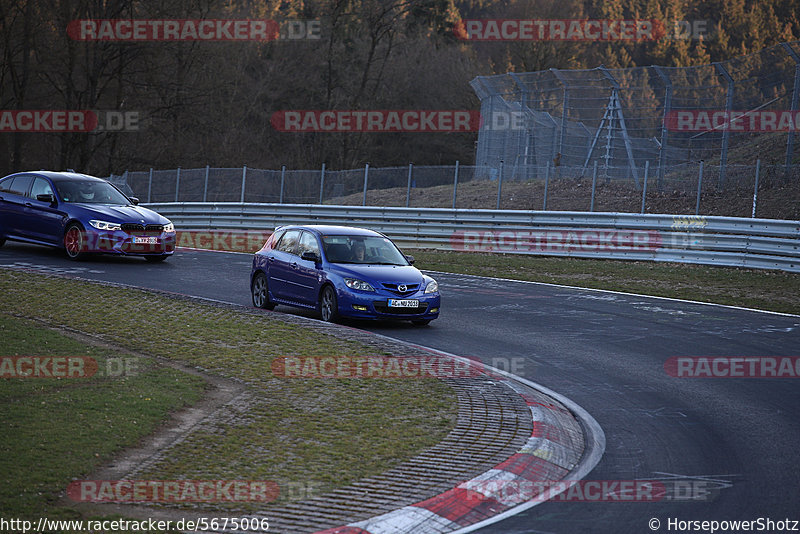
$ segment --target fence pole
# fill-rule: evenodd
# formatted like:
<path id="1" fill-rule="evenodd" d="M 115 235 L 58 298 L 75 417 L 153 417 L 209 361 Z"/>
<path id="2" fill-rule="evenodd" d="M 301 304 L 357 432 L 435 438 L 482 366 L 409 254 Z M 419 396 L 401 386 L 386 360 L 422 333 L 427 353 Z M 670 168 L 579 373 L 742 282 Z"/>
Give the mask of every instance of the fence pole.
<path id="1" fill-rule="evenodd" d="M 596 159 L 594 162 L 593 168 L 592 187 L 591 196 L 590 211 L 592 212 L 594 211 L 595 195 L 596 187 L 597 169 L 598 165 Z"/>
<path id="2" fill-rule="evenodd" d="M 366 163 L 365 166 L 364 176 L 363 197 L 362 202 L 362 206 L 366 206 L 367 195 L 368 179 L 369 167 L 369 163 Z"/>
<path id="3" fill-rule="evenodd" d="M 696 205 L 695 216 L 699 215 L 700 202 L 701 196 L 702 181 L 703 177 L 704 162 L 702 159 L 700 162 L 698 180 L 697 194 Z"/>
<path id="4" fill-rule="evenodd" d="M 783 47 L 795 62 L 794 81 L 790 107 L 793 117 L 798 108 L 798 100 L 800 97 L 800 57 L 788 43 L 782 43 Z M 794 136 L 794 130 L 790 129 L 787 135 L 787 140 L 784 175 L 785 179 L 788 179 L 792 164 Z"/>
<path id="5" fill-rule="evenodd" d="M 452 203 L 452 209 L 456 209 L 456 199 L 458 182 L 459 166 L 459 162 L 457 159 L 455 163 L 454 180 L 453 198 Z"/>
<path id="6" fill-rule="evenodd" d="M 243 167 L 242 176 L 241 194 L 240 199 L 240 203 L 244 203 L 245 196 L 246 178 L 246 176 L 247 168 L 245 164 Z"/>
<path id="7" fill-rule="evenodd" d="M 504 161 L 500 159 L 500 166 L 498 183 L 497 196 L 496 205 L 496 209 L 500 210 L 501 200 L 502 185 L 504 170 Z"/>
<path id="8" fill-rule="evenodd" d="M 149 172 L 148 189 L 147 198 L 147 202 L 150 203 L 151 201 L 152 182 L 153 178 L 153 168 L 151 167 Z"/>
<path id="9" fill-rule="evenodd" d="M 205 174 L 204 184 L 203 199 L 203 203 L 207 202 L 208 178 L 209 180 L 209 165 L 206 165 Z"/>
<path id="10" fill-rule="evenodd" d="M 752 213 L 751 217 L 755 218 L 756 214 L 757 196 L 760 171 L 760 166 L 761 160 L 757 159 L 755 174 L 755 183 L 753 197 L 752 209 Z"/>
<path id="11" fill-rule="evenodd" d="M 410 197 L 410 192 L 412 180 L 412 173 L 413 163 L 409 163 L 408 176 L 407 190 L 406 201 L 406 207 L 409 207 Z"/>
<path id="12" fill-rule="evenodd" d="M 730 134 L 730 128 L 726 127 L 723 131 L 722 145 L 720 159 L 720 171 L 718 179 L 718 187 L 723 188 L 725 184 L 728 150 Z M 734 91 L 734 81 L 722 63 L 713 63 L 717 70 L 725 79 L 727 83 L 726 102 L 726 111 L 728 117 L 732 110 Z"/>
<path id="13" fill-rule="evenodd" d="M 641 213 L 644 214 L 645 212 L 645 204 L 646 200 L 647 186 L 649 167 L 649 160 L 646 160 L 644 174 L 643 189 L 641 207 Z"/>
<path id="14" fill-rule="evenodd" d="M 325 181 L 325 170 L 326 166 L 324 162 L 322 164 L 321 174 L 320 191 L 319 200 L 319 204 L 322 205 L 323 203 L 324 179 Z"/>
<path id="15" fill-rule="evenodd" d="M 543 207 L 543 211 L 547 211 L 547 203 L 548 189 L 550 169 L 550 163 L 548 160 L 546 168 L 545 183 L 544 192 Z"/>
<path id="16" fill-rule="evenodd" d="M 285 176 L 286 166 L 282 164 L 281 173 L 280 188 L 279 203 L 283 204 L 284 196 L 284 190 Z"/>
<path id="17" fill-rule="evenodd" d="M 176 179 L 175 194 L 175 201 L 177 204 L 179 197 L 179 193 L 180 173 L 181 170 L 179 166 L 177 169 Z"/>

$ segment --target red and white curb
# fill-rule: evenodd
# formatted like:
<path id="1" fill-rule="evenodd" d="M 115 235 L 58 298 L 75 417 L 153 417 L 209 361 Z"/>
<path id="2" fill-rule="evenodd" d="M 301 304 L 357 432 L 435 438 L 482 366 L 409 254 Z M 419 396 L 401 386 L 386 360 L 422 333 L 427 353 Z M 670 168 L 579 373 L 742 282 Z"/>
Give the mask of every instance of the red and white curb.
<path id="1" fill-rule="evenodd" d="M 533 421 L 532 435 L 523 447 L 508 459 L 480 475 L 434 497 L 369 519 L 322 531 L 316 534 L 398 534 L 403 533 L 440 534 L 452 532 L 468 532 L 522 511 L 558 494 L 547 488 L 555 481 L 578 480 L 590 472 L 600 459 L 605 447 L 605 438 L 599 426 L 587 412 L 567 399 L 542 387 L 499 370 L 489 371 L 504 376 L 499 380 L 519 393 L 529 407 Z"/>

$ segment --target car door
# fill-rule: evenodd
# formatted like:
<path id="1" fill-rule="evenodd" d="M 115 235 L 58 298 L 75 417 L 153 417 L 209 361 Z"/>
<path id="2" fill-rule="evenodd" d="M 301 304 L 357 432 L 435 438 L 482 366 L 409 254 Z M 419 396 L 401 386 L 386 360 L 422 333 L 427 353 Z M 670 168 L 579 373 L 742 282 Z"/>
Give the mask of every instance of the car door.
<path id="1" fill-rule="evenodd" d="M 295 276 L 298 257 L 296 253 L 301 231 L 297 229 L 290 229 L 285 232 L 272 251 L 268 259 L 268 285 L 274 297 L 285 300 L 296 301 L 294 294 Z"/>
<path id="2" fill-rule="evenodd" d="M 38 200 L 37 196 L 43 194 L 50 194 L 55 200 L 55 193 L 49 181 L 42 177 L 36 176 L 33 181 L 28 197 L 25 202 L 24 216 L 21 222 L 21 231 L 25 237 L 56 244 L 63 240 L 63 231 L 64 213 L 57 208 L 57 201 L 53 203 Z"/>
<path id="3" fill-rule="evenodd" d="M 304 230 L 301 235 L 298 247 L 298 255 L 296 271 L 296 277 L 297 283 L 295 290 L 299 301 L 307 305 L 316 306 L 319 287 L 321 279 L 320 276 L 321 272 L 317 262 L 302 259 L 303 252 L 311 252 L 316 254 L 318 258 L 321 258 L 320 247 L 316 236 L 311 232 Z"/>
<path id="4" fill-rule="evenodd" d="M 24 237 L 22 229 L 25 224 L 25 203 L 29 200 L 27 195 L 34 178 L 30 175 L 16 175 L 3 181 L 3 187 L 0 193 L 0 210 L 2 213 L 0 216 L 3 225 L 2 234 L 11 237 Z"/>

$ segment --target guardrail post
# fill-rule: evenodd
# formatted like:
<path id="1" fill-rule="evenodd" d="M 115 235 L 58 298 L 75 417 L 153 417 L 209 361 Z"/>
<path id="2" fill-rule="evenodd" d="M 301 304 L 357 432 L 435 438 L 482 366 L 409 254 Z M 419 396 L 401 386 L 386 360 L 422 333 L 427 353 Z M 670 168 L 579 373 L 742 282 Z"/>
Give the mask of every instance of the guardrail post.
<path id="1" fill-rule="evenodd" d="M 364 176 L 363 197 L 362 202 L 362 206 L 366 206 L 367 195 L 368 179 L 369 167 L 369 163 L 366 163 L 365 166 Z"/>
<path id="2" fill-rule="evenodd" d="M 757 159 L 755 174 L 755 181 L 753 197 L 752 208 L 752 213 L 751 217 L 755 218 L 756 214 L 757 196 L 760 171 L 760 166 L 761 160 Z"/>
<path id="3" fill-rule="evenodd" d="M 699 215 L 699 209 L 700 205 L 701 193 L 703 174 L 704 162 L 702 159 L 699 166 L 698 184 L 697 193 L 696 206 L 695 215 Z"/>
<path id="4" fill-rule="evenodd" d="M 592 189 L 591 194 L 590 211 L 592 212 L 594 211 L 595 195 L 596 187 L 597 169 L 598 165 L 596 159 L 593 166 Z"/>
<path id="5" fill-rule="evenodd" d="M 497 198 L 496 205 L 496 209 L 500 210 L 501 199 L 502 183 L 503 179 L 504 161 L 500 159 L 500 169 L 498 183 Z"/>
<path id="6" fill-rule="evenodd" d="M 203 197 L 203 203 L 207 202 L 208 181 L 209 177 L 209 172 L 210 168 L 209 165 L 206 165 L 205 174 L 204 184 Z"/>
<path id="7" fill-rule="evenodd" d="M 412 181 L 412 173 L 413 163 L 409 163 L 408 176 L 407 188 L 406 203 L 406 207 L 409 207 L 410 199 L 410 192 Z"/>
<path id="8" fill-rule="evenodd" d="M 179 197 L 179 193 L 180 173 L 181 169 L 179 166 L 177 169 L 176 179 L 175 194 L 175 201 L 177 204 Z"/>
<path id="9" fill-rule="evenodd" d="M 245 196 L 246 178 L 246 176 L 247 168 L 245 164 L 243 167 L 242 178 L 241 190 L 240 203 L 244 203 Z"/>
<path id="10" fill-rule="evenodd" d="M 326 166 L 324 162 L 322 163 L 321 176 L 320 189 L 319 200 L 319 204 L 322 205 L 323 203 L 324 179 L 325 181 L 325 170 Z"/>
<path id="11" fill-rule="evenodd" d="M 547 211 L 547 205 L 548 187 L 549 183 L 550 165 L 549 160 L 546 167 L 545 182 L 544 192 L 543 207 L 543 211 Z"/>
<path id="12" fill-rule="evenodd" d="M 281 173 L 280 190 L 279 201 L 282 205 L 284 198 L 284 188 L 285 176 L 286 166 L 282 164 Z"/>
<path id="13" fill-rule="evenodd" d="M 643 185 L 643 189 L 641 207 L 641 213 L 644 214 L 645 212 L 646 195 L 647 191 L 647 186 L 649 167 L 649 160 L 646 160 L 645 165 Z"/>
<path id="14" fill-rule="evenodd" d="M 152 184 L 153 178 L 153 168 L 151 167 L 149 172 L 148 189 L 147 198 L 147 202 L 150 203 L 151 201 Z"/>
<path id="15" fill-rule="evenodd" d="M 452 208 L 455 209 L 456 207 L 456 200 L 458 181 L 459 166 L 459 162 L 457 159 L 455 163 L 454 180 L 454 186 L 453 193 Z"/>

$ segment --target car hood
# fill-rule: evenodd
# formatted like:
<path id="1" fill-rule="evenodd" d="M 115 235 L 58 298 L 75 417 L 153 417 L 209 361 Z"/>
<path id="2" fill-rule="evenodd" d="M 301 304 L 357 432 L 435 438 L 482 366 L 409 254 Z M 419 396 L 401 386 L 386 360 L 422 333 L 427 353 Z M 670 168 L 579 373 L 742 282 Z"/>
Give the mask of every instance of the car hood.
<path id="1" fill-rule="evenodd" d="M 344 277 L 352 277 L 361 279 L 368 282 L 374 282 L 404 284 L 423 284 L 423 275 L 416 267 L 410 266 L 377 265 L 363 264 L 331 264 L 331 270 L 336 273 Z"/>
<path id="2" fill-rule="evenodd" d="M 89 217 L 98 218 L 109 222 L 120 223 L 130 222 L 130 223 L 153 224 L 165 224 L 170 221 L 154 211 L 140 206 L 129 205 L 125 206 L 117 205 L 89 204 L 76 203 L 71 205 L 73 209 L 79 211 Z"/>

